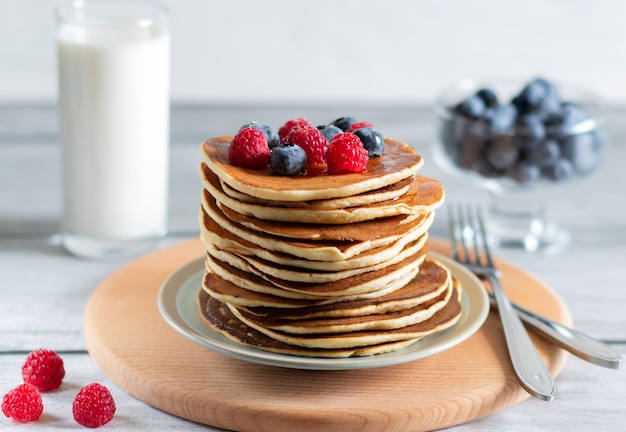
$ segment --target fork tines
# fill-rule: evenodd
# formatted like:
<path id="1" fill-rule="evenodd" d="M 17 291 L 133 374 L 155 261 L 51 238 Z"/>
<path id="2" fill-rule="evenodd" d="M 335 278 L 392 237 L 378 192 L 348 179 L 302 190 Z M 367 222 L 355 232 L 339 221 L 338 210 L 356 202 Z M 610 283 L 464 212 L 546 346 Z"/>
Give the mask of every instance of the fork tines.
<path id="1" fill-rule="evenodd" d="M 452 246 L 452 254 L 454 259 L 470 267 L 494 268 L 489 249 L 488 241 L 482 214 L 480 207 L 464 204 L 450 205 L 448 207 L 448 215 L 449 229 Z"/>

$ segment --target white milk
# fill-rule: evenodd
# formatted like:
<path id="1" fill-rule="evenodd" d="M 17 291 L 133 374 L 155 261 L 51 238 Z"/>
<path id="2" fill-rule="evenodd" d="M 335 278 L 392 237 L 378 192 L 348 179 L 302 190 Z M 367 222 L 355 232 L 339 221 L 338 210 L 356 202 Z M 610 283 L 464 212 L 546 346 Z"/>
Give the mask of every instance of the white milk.
<path id="1" fill-rule="evenodd" d="M 169 67 L 170 45 L 169 34 L 152 25 L 145 28 L 122 26 L 89 27 L 62 23 L 58 33 L 59 87 L 63 173 L 64 210 L 63 227 L 67 240 L 65 246 L 80 255 L 104 255 L 107 251 L 79 249 L 115 248 L 115 242 L 128 243 L 159 237 L 165 234 L 167 209 L 169 131 Z"/>

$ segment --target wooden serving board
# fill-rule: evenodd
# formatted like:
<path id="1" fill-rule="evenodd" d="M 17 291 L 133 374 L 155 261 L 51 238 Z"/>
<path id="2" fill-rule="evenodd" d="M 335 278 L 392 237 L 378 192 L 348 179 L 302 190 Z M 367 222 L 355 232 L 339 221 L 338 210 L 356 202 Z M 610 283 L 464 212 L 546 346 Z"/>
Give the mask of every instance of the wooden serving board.
<path id="1" fill-rule="evenodd" d="M 308 371 L 256 364 L 231 358 L 196 345 L 169 327 L 158 311 L 157 295 L 163 281 L 178 268 L 203 254 L 203 248 L 198 240 L 192 240 L 145 255 L 108 277 L 93 293 L 85 311 L 85 334 L 89 352 L 106 374 L 128 393 L 150 405 L 185 419 L 234 431 L 249 432 L 302 432 L 315 431 L 332 432 L 417 431 L 437 429 L 467 422 L 512 406 L 529 397 L 517 382 L 509 362 L 498 318 L 493 311 L 478 332 L 454 348 L 432 356 L 404 364 L 378 368 L 341 371 Z M 501 260 L 498 264 L 503 273 L 503 285 L 513 300 L 528 308 L 565 324 L 571 324 L 570 314 L 561 300 L 548 288 L 533 277 Z M 557 375 L 565 364 L 567 353 L 532 334 L 535 344 L 552 375 Z M 446 241 L 430 240 L 431 250 L 448 253 Z"/>

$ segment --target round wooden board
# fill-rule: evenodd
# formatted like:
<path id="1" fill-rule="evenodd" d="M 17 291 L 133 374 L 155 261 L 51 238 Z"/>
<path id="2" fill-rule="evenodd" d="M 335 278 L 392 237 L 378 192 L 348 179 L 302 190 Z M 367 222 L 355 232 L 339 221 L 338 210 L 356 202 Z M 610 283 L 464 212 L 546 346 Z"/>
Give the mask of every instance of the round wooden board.
<path id="1" fill-rule="evenodd" d="M 227 357 L 194 344 L 168 326 L 157 309 L 157 293 L 166 277 L 188 262 L 203 255 L 204 251 L 198 240 L 190 240 L 142 257 L 108 277 L 93 293 L 85 311 L 85 334 L 89 352 L 105 373 L 128 393 L 150 405 L 185 419 L 234 431 L 249 432 L 298 432 L 318 431 L 329 432 L 420 431 L 437 429 L 467 422 L 509 407 L 529 397 L 517 382 L 509 362 L 498 318 L 493 311 L 478 332 L 454 348 L 426 358 L 403 364 L 378 368 L 341 371 L 308 371 L 255 364 Z M 513 300 L 528 308 L 565 324 L 571 324 L 570 314 L 563 302 L 545 285 L 516 267 L 501 261 L 497 263 L 503 272 L 503 285 Z M 568 353 L 531 334 L 531 336 L 549 370 L 556 376 L 564 365 Z M 447 242 L 434 239 L 429 242 L 432 250 L 447 254 Z"/>

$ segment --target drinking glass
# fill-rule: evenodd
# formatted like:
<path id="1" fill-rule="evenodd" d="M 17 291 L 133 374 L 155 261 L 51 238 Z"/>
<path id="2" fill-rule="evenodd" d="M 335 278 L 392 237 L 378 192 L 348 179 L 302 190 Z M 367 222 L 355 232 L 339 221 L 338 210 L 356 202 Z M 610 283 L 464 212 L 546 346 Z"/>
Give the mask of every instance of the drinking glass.
<path id="1" fill-rule="evenodd" d="M 64 247 L 71 253 L 90 258 L 111 258 L 131 255 L 154 246 L 167 232 L 169 128 L 170 37 L 168 23 L 168 12 L 161 4 L 139 0 L 91 0 L 70 2 L 56 9 L 60 130 L 62 165 L 63 205 L 62 229 Z"/>

